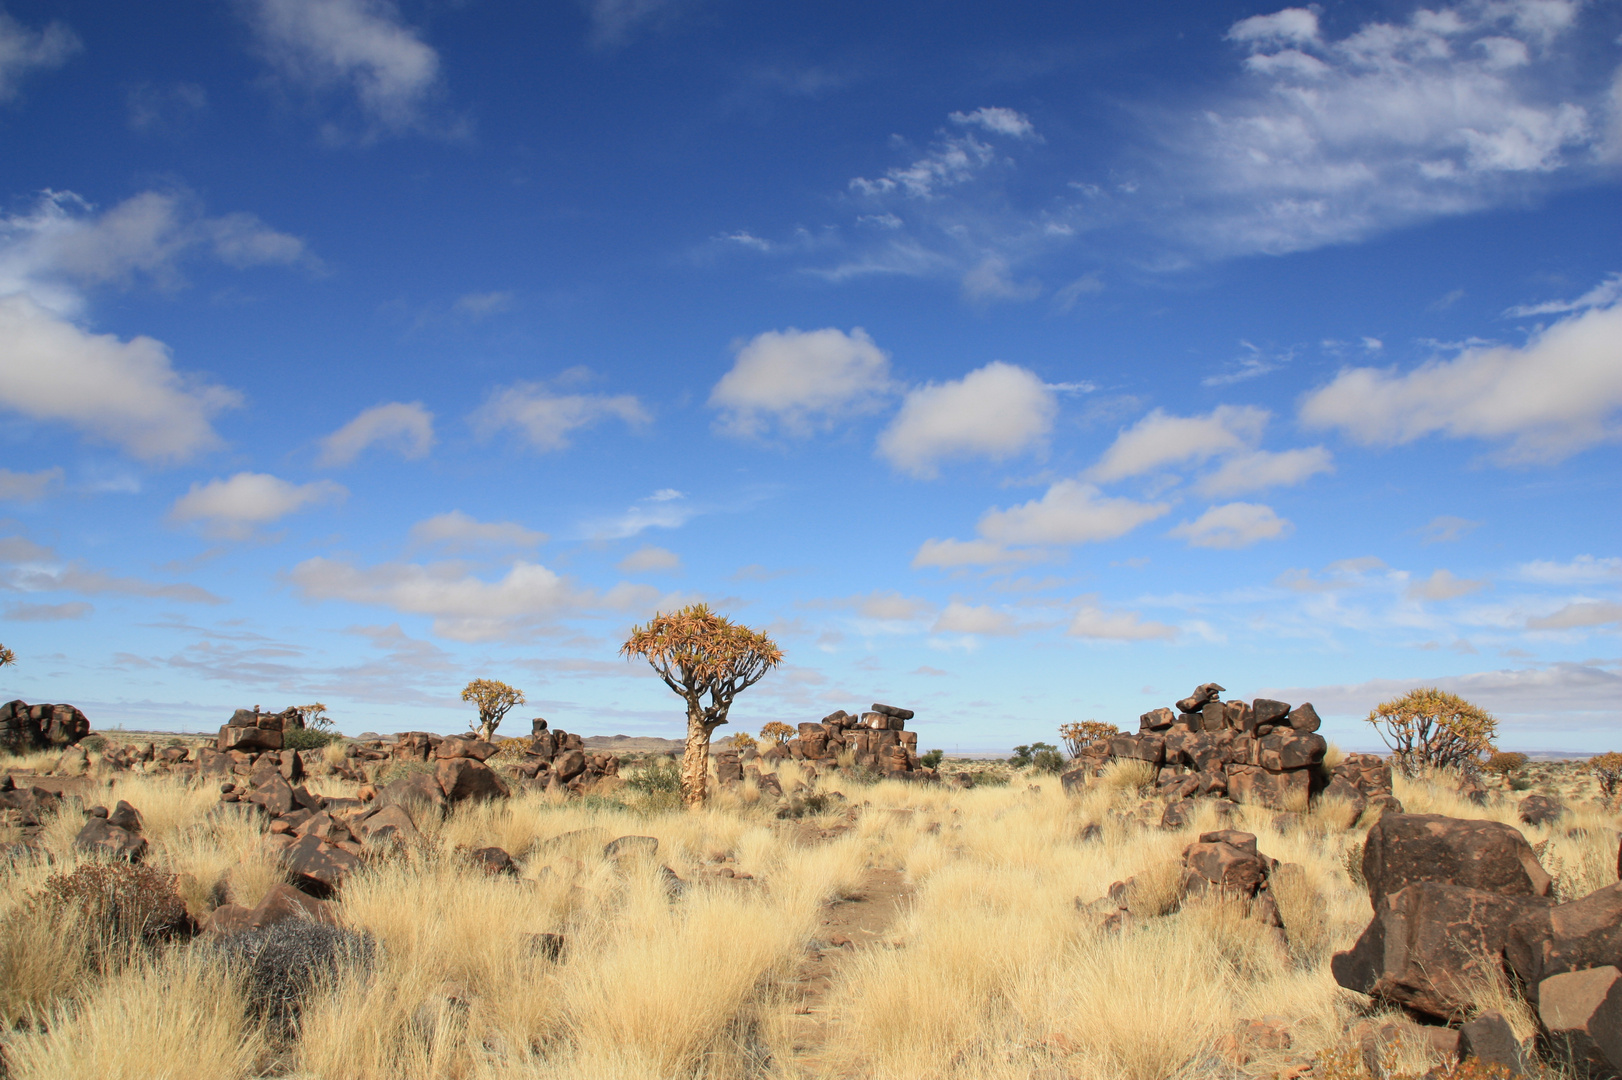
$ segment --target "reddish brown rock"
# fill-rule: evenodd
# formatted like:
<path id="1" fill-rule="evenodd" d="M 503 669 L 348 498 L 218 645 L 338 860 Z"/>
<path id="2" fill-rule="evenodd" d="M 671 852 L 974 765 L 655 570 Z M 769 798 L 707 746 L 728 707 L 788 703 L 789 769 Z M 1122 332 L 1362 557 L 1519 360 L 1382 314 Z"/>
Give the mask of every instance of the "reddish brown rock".
<path id="1" fill-rule="evenodd" d="M 1248 894 L 1254 894 L 1266 880 L 1268 866 L 1255 850 L 1255 837 L 1250 835 L 1250 849 L 1219 841 L 1207 842 L 1204 837 L 1217 834 L 1203 834 L 1201 841 L 1189 846 L 1184 852 L 1185 866 L 1210 884 Z"/>
<path id="2" fill-rule="evenodd" d="M 467 737 L 456 737 L 443 739 L 435 749 L 435 756 L 442 760 L 467 758 L 482 762 L 486 761 L 500 750 L 495 743 Z"/>
<path id="3" fill-rule="evenodd" d="M 136 833 L 109 823 L 105 818 L 90 817 L 75 838 L 74 848 L 99 857 L 138 863 L 148 851 L 148 841 Z"/>
<path id="4" fill-rule="evenodd" d="M 333 903 L 309 895 L 285 883 L 277 883 L 271 887 L 259 904 L 246 915 L 247 928 L 259 928 L 294 919 L 305 919 L 336 926 L 338 922 Z"/>
<path id="5" fill-rule="evenodd" d="M 1307 770 L 1297 770 L 1286 772 L 1270 772 L 1253 765 L 1231 764 L 1226 767 L 1229 794 L 1236 802 L 1260 805 L 1277 810 L 1299 809 L 1306 805 L 1310 792 L 1310 777 Z"/>
<path id="6" fill-rule="evenodd" d="M 518 867 L 508 852 L 499 847 L 490 846 L 469 852 L 469 858 L 475 867 L 487 874 L 493 876 L 507 875 L 515 877 L 518 873 Z"/>
<path id="7" fill-rule="evenodd" d="M 1322 761 L 1328 745 L 1322 737 L 1315 734 L 1303 734 L 1289 728 L 1276 730 L 1261 738 L 1257 762 L 1261 767 L 1275 772 L 1289 770 L 1303 769 Z"/>
<path id="8" fill-rule="evenodd" d="M 261 805 L 271 816 L 279 816 L 291 812 L 296 805 L 293 789 L 278 771 L 273 769 L 267 773 L 263 773 L 251 791 L 245 796 L 245 800 Z M 235 730 L 257 730 L 255 729 L 231 729 Z"/>
<path id="9" fill-rule="evenodd" d="M 468 800 L 479 801 L 508 797 L 511 793 L 506 784 L 496 772 L 481 762 L 470 758 L 440 760 L 437 771 L 437 781 L 447 801 L 454 805 Z"/>
<path id="10" fill-rule="evenodd" d="M 1622 968 L 1622 881 L 1567 903 L 1528 911 L 1511 926 L 1505 948 L 1506 963 L 1531 1001 L 1536 1005 L 1539 985 L 1553 975 L 1606 965 Z"/>
<path id="11" fill-rule="evenodd" d="M 1616 966 L 1606 965 L 1583 970 L 1559 974 L 1546 979 L 1538 988 L 1539 1019 L 1546 1033 L 1549 1046 L 1568 1063 L 1579 1077 L 1608 1078 L 1622 1075 L 1622 973 Z"/>
<path id="12" fill-rule="evenodd" d="M 1339 985 L 1446 1021 L 1463 1017 L 1480 985 L 1499 976 L 1501 956 L 1510 925 L 1531 907 L 1545 902 L 1536 897 L 1514 896 L 1424 879 L 1383 897 L 1375 917 L 1350 951 L 1335 954 L 1330 968 Z"/>
<path id="13" fill-rule="evenodd" d="M 227 726 L 221 728 L 216 743 L 216 750 L 223 752 L 233 751 L 252 752 L 280 750 L 282 746 L 282 733 L 278 730 L 268 730 L 256 727 L 245 727 Z"/>
<path id="14" fill-rule="evenodd" d="M 443 812 L 447 805 L 445 793 L 433 773 L 415 773 L 394 781 L 377 790 L 375 802 L 379 807 L 396 804 L 406 806 L 416 815 L 420 806 Z"/>
<path id="15" fill-rule="evenodd" d="M 410 814 L 405 806 L 395 803 L 382 806 L 359 820 L 352 832 L 357 831 L 367 846 L 414 843 L 420 835 Z"/>
<path id="16" fill-rule="evenodd" d="M 284 851 L 282 857 L 298 888 L 315 896 L 328 896 L 338 888 L 346 877 L 360 866 L 360 860 L 353 854 L 336 845 L 328 843 L 313 835 L 302 838 Z"/>
<path id="17" fill-rule="evenodd" d="M 586 761 L 584 753 L 579 750 L 568 750 L 557 756 L 553 763 L 553 773 L 558 776 L 559 780 L 565 783 L 575 778 L 585 771 Z"/>
<path id="18" fill-rule="evenodd" d="M 1364 846 L 1362 869 L 1376 911 L 1380 910 L 1384 898 L 1419 881 L 1439 881 L 1514 897 L 1546 897 L 1552 881 L 1519 831 L 1497 821 L 1451 818 L 1440 815 L 1386 814 L 1371 828 Z"/>

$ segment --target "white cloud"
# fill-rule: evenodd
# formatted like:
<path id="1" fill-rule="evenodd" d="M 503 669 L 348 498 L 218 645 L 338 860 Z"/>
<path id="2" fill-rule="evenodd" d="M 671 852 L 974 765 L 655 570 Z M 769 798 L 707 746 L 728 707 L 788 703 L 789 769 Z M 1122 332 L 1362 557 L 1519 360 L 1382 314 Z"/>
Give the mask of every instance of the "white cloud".
<path id="1" fill-rule="evenodd" d="M 849 183 L 850 190 L 869 197 L 899 193 L 912 198 L 928 200 L 943 191 L 969 182 L 998 159 L 992 146 L 979 141 L 971 133 L 960 136 L 949 136 L 934 144 L 926 155 L 907 166 L 892 167 L 877 179 L 853 178 Z"/>
<path id="2" fill-rule="evenodd" d="M 71 424 L 93 440 L 111 443 L 142 460 L 153 462 L 183 462 L 222 444 L 210 421 L 216 413 L 241 404 L 237 392 L 183 376 L 173 368 L 167 346 L 143 335 L 124 342 L 113 335 L 90 334 L 47 311 L 24 296 L 0 297 L 0 340 L 7 342 L 0 354 L 0 406 L 38 420 Z"/>
<path id="3" fill-rule="evenodd" d="M 655 546 L 645 546 L 628 555 L 617 564 L 618 569 L 625 573 L 642 573 L 675 571 L 681 568 L 681 557 L 674 552 Z"/>
<path id="4" fill-rule="evenodd" d="M 888 357 L 860 327 L 847 334 L 835 328 L 804 332 L 792 328 L 762 333 L 736 349 L 735 364 L 713 388 L 708 405 L 721 411 L 720 428 L 731 435 L 762 436 L 774 420 L 789 435 L 804 436 L 816 428 L 829 426 L 846 415 L 874 411 L 892 394 Z"/>
<path id="5" fill-rule="evenodd" d="M 1350 368 L 1302 401 L 1301 421 L 1316 428 L 1338 428 L 1365 445 L 1397 446 L 1432 434 L 1507 442 L 1500 456 L 1511 463 L 1553 462 L 1619 436 L 1615 415 L 1622 406 L 1622 307 L 1593 308 L 1561 320 L 1535 334 L 1525 346 L 1480 346 L 1468 348 L 1450 360 L 1435 359 L 1403 375 L 1392 369 Z"/>
<path id="6" fill-rule="evenodd" d="M 668 15 L 672 0 L 583 0 L 592 24 L 590 39 L 593 44 L 602 47 L 622 44 L 641 26 L 657 21 Z"/>
<path id="7" fill-rule="evenodd" d="M 398 612 L 432 617 L 435 634 L 457 640 L 480 641 L 511 636 L 537 620 L 549 620 L 577 610 L 589 603 L 592 597 L 543 565 L 517 561 L 500 580 L 490 582 L 468 574 L 460 563 L 409 564 L 391 563 L 364 568 L 343 561 L 317 557 L 298 564 L 289 573 L 289 580 L 304 598 L 315 601 L 334 600 L 387 607 Z"/>
<path id="8" fill-rule="evenodd" d="M 1142 503 L 1128 498 L 1104 497 L 1095 486 L 1072 480 L 1062 480 L 1052 485 L 1041 499 L 1005 509 L 992 508 L 981 517 L 976 529 L 982 537 L 1000 544 L 1042 545 L 1070 545 L 1114 539 L 1170 511 L 1167 503 Z"/>
<path id="9" fill-rule="evenodd" d="M 1034 372 L 996 360 L 959 380 L 922 386 L 908 392 L 897 416 L 879 439 L 879 452 L 894 466 L 919 477 L 934 477 L 940 461 L 955 457 L 984 457 L 997 462 L 1042 444 L 1050 431 L 1058 408 L 1053 391 Z"/>
<path id="10" fill-rule="evenodd" d="M 1277 452 L 1257 450 L 1231 457 L 1215 471 L 1200 478 L 1195 487 L 1203 494 L 1214 497 L 1232 496 L 1279 486 L 1294 486 L 1315 475 L 1333 471 L 1332 454 L 1321 446 Z"/>
<path id="11" fill-rule="evenodd" d="M 617 419 L 634 428 L 651 422 L 651 417 L 636 397 L 631 395 L 556 394 L 541 383 L 521 382 L 495 391 L 473 417 L 474 426 L 486 437 L 503 428 L 512 427 L 521 431 L 534 448 L 544 451 L 557 451 L 569 446 L 571 432 L 593 426 L 605 419 Z"/>
<path id="12" fill-rule="evenodd" d="M 24 473 L 0 468 L 0 501 L 31 502 L 40 500 L 53 488 L 61 484 L 64 473 L 59 466 L 32 473 Z"/>
<path id="13" fill-rule="evenodd" d="M 1622 274 L 1613 273 L 1598 285 L 1574 300 L 1559 300 L 1513 307 L 1505 312 L 1505 316 L 1519 318 L 1550 314 L 1560 314 L 1586 310 L 1593 308 L 1608 308 L 1616 306 L 1622 299 Z"/>
<path id="14" fill-rule="evenodd" d="M 41 30 L 31 30 L 0 9 L 0 102 L 16 97 L 18 84 L 29 74 L 58 67 L 82 47 L 77 35 L 65 24 L 55 21 L 49 23 Z"/>
<path id="15" fill-rule="evenodd" d="M 515 295 L 510 291 L 493 291 L 482 293 L 470 293 L 459 296 L 453 305 L 455 311 L 472 319 L 477 320 L 508 310 L 512 304 Z"/>
<path id="16" fill-rule="evenodd" d="M 222 598 L 195 585 L 180 583 L 158 583 L 130 577 L 120 577 L 87 567 L 76 561 L 64 562 L 51 550 L 19 536 L 0 537 L 0 590 L 27 593 L 69 592 L 84 595 L 126 595 L 194 603 L 225 604 Z"/>
<path id="17" fill-rule="evenodd" d="M 1159 622 L 1145 621 L 1139 613 L 1131 611 L 1107 610 L 1098 605 L 1096 597 L 1086 597 L 1075 614 L 1067 632 L 1070 636 L 1098 640 L 1139 641 L 1172 639 L 1177 635 L 1176 628 Z"/>
<path id="18" fill-rule="evenodd" d="M 1451 515 L 1441 515 L 1434 518 L 1421 529 L 1422 542 L 1427 544 L 1457 541 L 1483 523 Z"/>
<path id="19" fill-rule="evenodd" d="M 1488 583 L 1484 580 L 1463 579 L 1457 577 L 1445 569 L 1436 569 L 1428 579 L 1412 582 L 1406 592 L 1407 598 L 1415 600 L 1444 601 L 1458 598 L 1480 590 L 1486 587 Z"/>
<path id="20" fill-rule="evenodd" d="M 1042 294 L 1042 284 L 1033 278 L 1019 283 L 1012 278 L 1008 259 L 1000 255 L 988 255 L 962 275 L 961 288 L 964 298 L 973 303 L 982 304 L 994 301 L 1029 301 Z"/>
<path id="21" fill-rule="evenodd" d="M 949 114 L 949 120 L 961 126 L 977 126 L 990 133 L 1022 139 L 1032 139 L 1040 141 L 1040 136 L 1027 116 L 1012 109 L 1001 107 L 983 107 L 967 113 L 956 111 Z"/>
<path id="22" fill-rule="evenodd" d="M 1183 129 L 1167 133 L 1163 167 L 1168 199 L 1184 211 L 1162 216 L 1164 230 L 1183 241 L 1191 236 L 1211 253 L 1286 252 L 1351 241 L 1400 225 L 1510 202 L 1545 184 L 1548 174 L 1590 167 L 1603 138 L 1593 120 L 1605 113 L 1609 69 L 1583 55 L 1576 30 L 1580 5 L 1572 0 L 1513 0 L 1418 9 L 1403 23 L 1369 22 L 1340 39 L 1324 38 L 1314 12 L 1296 7 L 1234 23 L 1228 37 L 1246 50 L 1246 84 L 1229 100 L 1192 115 Z"/>
<path id="23" fill-rule="evenodd" d="M 8 620 L 20 622 L 39 622 L 72 620 L 86 617 L 94 611 L 93 605 L 80 601 L 57 604 L 40 604 L 14 603 L 7 606 L 5 616 Z"/>
<path id="24" fill-rule="evenodd" d="M 1622 557 L 1598 558 L 1586 554 L 1578 556 L 1569 562 L 1535 561 L 1519 566 L 1518 575 L 1524 580 L 1545 584 L 1568 585 L 1596 583 L 1622 579 Z"/>
<path id="25" fill-rule="evenodd" d="M 1269 411 L 1255 407 L 1222 405 L 1204 416 L 1176 417 L 1156 409 L 1130 428 L 1122 431 L 1088 475 L 1093 481 L 1108 482 L 1144 474 L 1170 465 L 1203 462 L 1213 457 L 1250 450 L 1260 438 L 1270 417 Z"/>
<path id="26" fill-rule="evenodd" d="M 943 540 L 929 539 L 924 541 L 910 564 L 916 569 L 931 567 L 946 569 L 975 565 L 995 565 L 1030 560 L 1034 553 L 1009 551 L 1002 544 L 984 540 L 962 541 L 948 538 Z"/>
<path id="27" fill-rule="evenodd" d="M 1186 539 L 1190 546 L 1219 549 L 1235 549 L 1245 547 L 1258 541 L 1283 539 L 1293 531 L 1293 524 L 1279 517 L 1269 506 L 1243 502 L 1234 502 L 1209 508 L 1195 520 L 1183 522 L 1168 532 L 1170 536 Z"/>
<path id="28" fill-rule="evenodd" d="M 363 114 L 378 128 L 395 132 L 419 126 L 426 105 L 438 83 L 439 59 L 437 52 L 422 40 L 419 30 L 404 23 L 397 5 L 390 0 L 252 0 L 251 21 L 267 59 L 287 81 L 316 92 L 337 88 L 353 94 Z"/>
<path id="29" fill-rule="evenodd" d="M 400 454 L 404 459 L 413 460 L 425 457 L 434 444 L 433 415 L 419 402 L 406 403 L 392 402 L 368 408 L 338 430 L 320 440 L 321 451 L 317 464 L 322 467 L 346 466 L 369 447 L 380 444 Z"/>
<path id="30" fill-rule="evenodd" d="M 1578 601 L 1566 605 L 1548 616 L 1529 618 L 1526 624 L 1527 630 L 1574 629 L 1606 625 L 1622 622 L 1622 604 L 1602 601 Z"/>
<path id="31" fill-rule="evenodd" d="M 229 478 L 194 484 L 171 508 L 170 518 L 178 522 L 203 522 L 206 533 L 226 539 L 245 539 L 257 528 L 309 507 L 341 501 L 349 494 L 343 486 L 327 480 L 297 485 L 267 474 L 240 472 Z"/>
<path id="32" fill-rule="evenodd" d="M 448 553 L 459 553 L 485 548 L 531 549 L 548 540 L 546 533 L 531 530 L 513 522 L 481 522 L 458 509 L 423 520 L 413 525 L 409 534 L 413 546 L 438 548 Z"/>
<path id="33" fill-rule="evenodd" d="M 986 605 L 970 605 L 953 600 L 942 612 L 931 629 L 931 633 L 953 633 L 1003 636 L 1016 634 L 1018 629 L 1011 615 Z"/>
<path id="34" fill-rule="evenodd" d="M 591 521 L 584 525 L 585 534 L 594 539 L 625 539 L 650 528 L 677 529 L 699 513 L 699 509 L 688 502 L 684 494 L 673 489 L 662 489 L 636 503 L 620 515 Z"/>
<path id="35" fill-rule="evenodd" d="M 0 295 L 21 293 L 61 316 L 74 316 L 85 306 L 79 287 L 106 283 L 127 284 L 139 275 L 166 288 L 180 282 L 179 262 L 196 252 L 207 252 L 230 266 L 315 264 L 303 240 L 270 228 L 252 214 L 238 213 L 208 218 L 195 199 L 184 193 L 146 191 L 100 213 L 72 192 L 45 192 L 29 212 L 0 218 Z"/>

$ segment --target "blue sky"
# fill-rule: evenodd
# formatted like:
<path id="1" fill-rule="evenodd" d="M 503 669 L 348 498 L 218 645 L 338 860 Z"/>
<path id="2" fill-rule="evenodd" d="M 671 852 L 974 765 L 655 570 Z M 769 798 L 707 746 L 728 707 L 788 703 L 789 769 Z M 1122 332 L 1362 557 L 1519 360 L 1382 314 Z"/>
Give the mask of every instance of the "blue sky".
<path id="1" fill-rule="evenodd" d="M 294 0 L 150 5 L 4 2 L 0 43 L 0 639 L 19 653 L 0 696 L 78 702 L 99 726 L 206 729 L 238 707 L 324 700 L 345 730 L 459 729 L 468 678 L 499 677 L 527 691 L 531 714 L 583 733 L 678 734 L 678 701 L 616 650 L 632 623 L 698 598 L 777 637 L 788 661 L 734 707 L 741 728 L 885 702 L 915 707 L 924 746 L 1001 749 L 1089 717 L 1123 724 L 1213 678 L 1235 695 L 1314 701 L 1343 746 L 1370 746 L 1367 709 L 1418 684 L 1449 687 L 1496 711 L 1506 747 L 1614 749 L 1622 710 L 1622 579 L 1617 484 L 1622 401 L 1622 8 L 1554 0 L 1413 4 L 753 5 L 717 0 L 599 0 L 547 4 Z"/>

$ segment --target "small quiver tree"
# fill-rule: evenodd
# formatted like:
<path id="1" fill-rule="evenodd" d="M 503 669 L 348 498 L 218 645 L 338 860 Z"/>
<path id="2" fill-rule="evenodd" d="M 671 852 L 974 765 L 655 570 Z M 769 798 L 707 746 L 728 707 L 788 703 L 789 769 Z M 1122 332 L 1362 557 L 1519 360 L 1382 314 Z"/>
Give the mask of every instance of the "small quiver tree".
<path id="1" fill-rule="evenodd" d="M 1067 751 L 1072 759 L 1079 757 L 1087 749 L 1104 740 L 1119 733 L 1119 729 L 1114 725 L 1094 720 L 1089 720 L 1084 722 L 1063 724 L 1059 730 Z"/>
<path id="2" fill-rule="evenodd" d="M 634 626 L 621 650 L 623 656 L 644 658 L 669 687 L 686 701 L 687 733 L 682 763 L 682 790 L 684 802 L 690 807 L 699 807 L 706 801 L 711 733 L 724 723 L 735 695 L 757 682 L 783 659 L 783 652 L 766 635 L 717 615 L 704 604 L 694 604 L 670 614 L 658 614 L 645 626 Z"/>
<path id="3" fill-rule="evenodd" d="M 762 739 L 770 740 L 780 746 L 784 745 L 797 734 L 796 729 L 787 724 L 780 721 L 770 721 L 761 728 L 760 735 Z"/>
<path id="4" fill-rule="evenodd" d="M 15 663 L 15 655 L 14 651 L 0 643 L 0 667 L 8 666 Z"/>
<path id="5" fill-rule="evenodd" d="M 1419 767 L 1466 769 L 1479 766 L 1482 756 L 1492 751 L 1497 722 L 1491 714 L 1456 695 L 1433 688 L 1420 688 L 1402 697 L 1378 705 L 1367 718 L 1393 752 L 1396 762 L 1405 774 L 1411 775 Z"/>
<path id="6" fill-rule="evenodd" d="M 1594 775 L 1600 790 L 1601 801 L 1608 808 L 1616 798 L 1619 786 L 1622 781 L 1622 753 L 1608 752 L 1588 760 L 1587 769 Z"/>
<path id="7" fill-rule="evenodd" d="M 490 742 L 503 717 L 514 707 L 525 702 L 524 692 L 497 680 L 477 679 L 470 682 L 461 693 L 461 699 L 474 704 L 478 710 L 477 731 L 480 739 Z"/>

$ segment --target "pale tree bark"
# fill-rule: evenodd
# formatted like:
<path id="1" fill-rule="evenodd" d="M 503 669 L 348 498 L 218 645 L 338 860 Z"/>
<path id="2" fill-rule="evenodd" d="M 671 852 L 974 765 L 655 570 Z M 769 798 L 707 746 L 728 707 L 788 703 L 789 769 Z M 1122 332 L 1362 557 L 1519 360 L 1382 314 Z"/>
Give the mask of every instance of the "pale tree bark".
<path id="1" fill-rule="evenodd" d="M 500 720 L 486 719 L 481 722 L 479 729 L 479 738 L 487 742 L 492 741 L 495 730 Z"/>
<path id="2" fill-rule="evenodd" d="M 696 701 L 689 701 L 687 713 L 687 731 L 682 762 L 681 779 L 683 801 L 690 808 L 703 807 L 708 795 L 709 749 L 713 730 L 725 721 L 724 715 L 718 719 L 706 719 L 706 710 Z"/>

